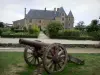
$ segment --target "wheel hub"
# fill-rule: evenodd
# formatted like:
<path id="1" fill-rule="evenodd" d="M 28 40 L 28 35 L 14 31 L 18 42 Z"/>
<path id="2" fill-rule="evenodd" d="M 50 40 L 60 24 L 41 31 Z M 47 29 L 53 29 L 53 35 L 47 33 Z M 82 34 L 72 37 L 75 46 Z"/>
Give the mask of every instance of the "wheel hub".
<path id="1" fill-rule="evenodd" d="M 55 63 L 59 63 L 59 58 L 57 56 L 53 56 L 52 59 L 53 62 Z"/>

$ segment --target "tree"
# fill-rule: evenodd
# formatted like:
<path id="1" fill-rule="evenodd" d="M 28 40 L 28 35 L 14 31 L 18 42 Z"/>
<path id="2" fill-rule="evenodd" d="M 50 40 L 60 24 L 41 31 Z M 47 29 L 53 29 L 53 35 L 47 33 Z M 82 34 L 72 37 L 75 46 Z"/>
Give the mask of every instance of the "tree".
<path id="1" fill-rule="evenodd" d="M 81 22 L 77 23 L 77 26 L 75 26 L 75 29 L 82 30 L 84 30 L 86 26 L 85 26 L 83 21 L 79 21 Z"/>
<path id="2" fill-rule="evenodd" d="M 0 36 L 2 34 L 2 30 L 0 28 Z"/>
<path id="3" fill-rule="evenodd" d="M 11 27 L 11 31 L 14 31 L 14 27 Z"/>
<path id="4" fill-rule="evenodd" d="M 56 33 L 60 32 L 58 31 L 63 29 L 63 25 L 59 22 L 52 22 L 47 25 L 47 30 L 50 36 L 54 36 L 58 34 Z"/>
<path id="5" fill-rule="evenodd" d="M 0 27 L 3 28 L 4 28 L 4 26 L 3 22 L 0 22 Z"/>
<path id="6" fill-rule="evenodd" d="M 97 30 L 99 30 L 99 26 L 98 22 L 99 24 L 98 20 L 92 20 L 90 25 L 88 26 L 87 27 L 87 32 L 99 31 Z"/>

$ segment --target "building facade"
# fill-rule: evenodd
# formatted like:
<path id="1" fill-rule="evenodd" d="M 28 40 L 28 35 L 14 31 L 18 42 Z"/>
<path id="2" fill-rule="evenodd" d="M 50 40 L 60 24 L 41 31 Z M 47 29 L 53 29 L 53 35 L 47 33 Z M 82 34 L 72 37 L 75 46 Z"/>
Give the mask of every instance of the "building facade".
<path id="1" fill-rule="evenodd" d="M 18 27 L 21 28 L 25 27 L 28 28 L 28 27 L 33 25 L 37 25 L 42 28 L 46 27 L 48 24 L 48 23 L 52 22 L 57 21 L 63 24 L 63 25 L 65 29 L 69 28 L 67 29 L 73 28 L 74 22 L 74 17 L 71 11 L 70 11 L 68 15 L 66 13 L 63 8 L 63 7 L 58 8 L 56 9 L 55 7 L 54 10 L 46 10 L 46 8 L 43 10 L 30 9 L 30 10 L 26 15 L 26 7 L 25 10 L 25 18 L 20 20 L 14 21 L 13 22 L 14 27 Z"/>

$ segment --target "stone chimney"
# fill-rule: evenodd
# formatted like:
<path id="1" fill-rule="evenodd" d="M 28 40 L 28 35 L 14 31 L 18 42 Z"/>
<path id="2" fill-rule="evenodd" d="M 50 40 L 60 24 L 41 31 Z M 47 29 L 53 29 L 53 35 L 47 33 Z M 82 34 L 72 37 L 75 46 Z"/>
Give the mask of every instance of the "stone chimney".
<path id="1" fill-rule="evenodd" d="M 46 7 L 45 10 L 46 12 Z"/>
<path id="2" fill-rule="evenodd" d="M 57 8 L 57 11 L 59 11 L 59 8 Z"/>
<path id="3" fill-rule="evenodd" d="M 54 8 L 54 12 L 56 15 L 56 8 Z"/>
<path id="4" fill-rule="evenodd" d="M 26 7 L 25 10 L 24 15 L 25 13 L 24 18 L 26 18 Z"/>

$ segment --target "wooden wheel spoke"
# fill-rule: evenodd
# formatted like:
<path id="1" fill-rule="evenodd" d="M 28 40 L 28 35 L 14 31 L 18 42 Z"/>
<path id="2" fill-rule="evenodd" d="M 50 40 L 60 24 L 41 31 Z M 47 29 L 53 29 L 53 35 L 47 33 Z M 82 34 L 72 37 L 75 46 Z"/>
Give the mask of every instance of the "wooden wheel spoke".
<path id="1" fill-rule="evenodd" d="M 60 58 L 60 59 L 64 59 L 65 57 L 65 55 L 61 55 Z"/>
<path id="2" fill-rule="evenodd" d="M 48 59 L 52 59 L 52 56 L 48 55 L 47 57 Z"/>
<path id="3" fill-rule="evenodd" d="M 39 59 L 37 57 L 37 64 L 39 64 Z"/>
<path id="4" fill-rule="evenodd" d="M 46 61 L 47 65 L 51 63 L 52 63 L 52 59 Z"/>
<path id="5" fill-rule="evenodd" d="M 32 54 L 31 56 L 27 57 L 27 59 L 31 59 L 29 58 L 33 57 Z"/>
<path id="6" fill-rule="evenodd" d="M 58 67 L 61 68 L 60 62 L 59 64 L 58 62 Z"/>
<path id="7" fill-rule="evenodd" d="M 37 58 L 35 58 L 34 63 L 34 64 L 38 64 L 39 63 L 39 59 Z"/>
<path id="8" fill-rule="evenodd" d="M 27 52 L 27 53 L 32 55 L 34 53 L 30 52 Z"/>
<path id="9" fill-rule="evenodd" d="M 52 66 L 53 62 L 49 63 L 47 67 L 50 68 Z"/>
<path id="10" fill-rule="evenodd" d="M 54 64 L 54 71 L 57 71 L 57 64 Z"/>
<path id="11" fill-rule="evenodd" d="M 63 52 L 63 50 L 61 50 L 58 54 L 59 57 Z"/>
<path id="12" fill-rule="evenodd" d="M 54 64 L 52 64 L 51 71 L 54 71 Z"/>
<path id="13" fill-rule="evenodd" d="M 34 60 L 33 64 L 36 64 L 36 58 L 34 58 Z"/>
<path id="14" fill-rule="evenodd" d="M 32 63 L 33 60 L 34 62 L 34 58 L 32 58 L 30 62 Z"/>
<path id="15" fill-rule="evenodd" d="M 29 50 L 33 51 L 34 49 L 35 48 L 29 47 Z"/>
<path id="16" fill-rule="evenodd" d="M 54 56 L 54 53 L 50 50 L 51 55 Z"/>
<path id="17" fill-rule="evenodd" d="M 63 65 L 65 61 L 64 60 L 63 58 L 60 62 L 62 66 Z"/>

